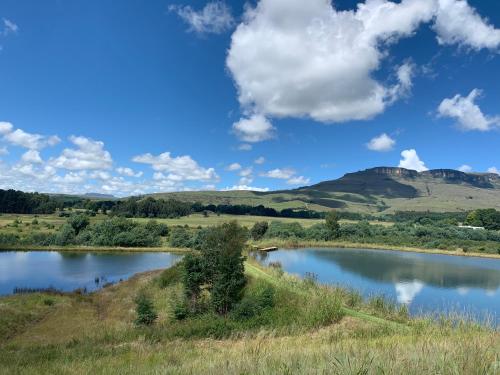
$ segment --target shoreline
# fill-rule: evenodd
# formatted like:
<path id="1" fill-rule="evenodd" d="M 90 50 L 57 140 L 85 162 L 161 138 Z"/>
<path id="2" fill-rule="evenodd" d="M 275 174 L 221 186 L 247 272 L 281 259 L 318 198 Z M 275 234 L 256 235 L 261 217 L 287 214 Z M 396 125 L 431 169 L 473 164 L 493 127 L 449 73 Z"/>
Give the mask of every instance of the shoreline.
<path id="1" fill-rule="evenodd" d="M 119 253 L 134 252 L 140 253 L 141 252 L 157 252 L 180 253 L 186 253 L 191 251 L 191 249 L 184 248 L 162 247 L 108 247 L 86 246 L 39 246 L 21 245 L 19 246 L 0 246 L 0 252 L 17 251 L 31 251 L 76 252 L 115 252 Z"/>
<path id="2" fill-rule="evenodd" d="M 398 246 L 378 244 L 326 241 L 328 242 L 306 241 L 299 242 L 282 240 L 277 240 L 270 240 L 250 242 L 249 245 L 255 247 L 264 247 L 275 246 L 279 249 L 329 248 L 354 249 L 383 250 L 409 252 L 455 256 L 496 259 L 500 260 L 500 254 L 470 252 L 436 249 L 431 249 L 417 248 L 405 246 Z M 47 251 L 70 252 L 115 252 L 119 253 L 134 252 L 153 252 L 186 253 L 193 250 L 186 248 L 160 247 L 108 247 L 86 246 L 40 246 L 20 245 L 18 246 L 0 246 L 0 251 Z"/>
<path id="3" fill-rule="evenodd" d="M 443 255 L 466 257 L 470 257 L 496 259 L 500 260 L 500 254 L 483 253 L 473 252 L 468 252 L 438 249 L 431 249 L 417 248 L 405 246 L 399 246 L 375 244 L 348 242 L 338 242 L 332 241 L 322 242 L 310 241 L 288 242 L 284 240 L 279 240 L 275 241 L 261 241 L 253 242 L 252 245 L 262 247 L 276 246 L 280 249 L 293 249 L 316 248 L 330 248 L 353 249 L 384 250 L 420 253 Z"/>

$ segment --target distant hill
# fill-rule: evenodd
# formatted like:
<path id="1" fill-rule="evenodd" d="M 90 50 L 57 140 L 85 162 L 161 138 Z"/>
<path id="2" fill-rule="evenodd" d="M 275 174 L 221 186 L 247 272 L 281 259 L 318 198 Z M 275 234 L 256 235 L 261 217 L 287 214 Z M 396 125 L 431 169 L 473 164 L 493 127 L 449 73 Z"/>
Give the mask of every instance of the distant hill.
<path id="1" fill-rule="evenodd" d="M 447 212 L 466 211 L 478 208 L 500 208 L 500 176 L 492 174 L 466 173 L 449 169 L 441 169 L 419 172 L 402 168 L 386 167 L 379 167 L 353 173 L 349 173 L 338 179 L 321 182 L 317 184 L 296 189 L 270 192 L 232 191 L 224 192 L 185 192 L 154 194 L 153 197 L 173 198 L 185 201 L 198 201 L 205 204 L 235 204 L 262 205 L 278 209 L 291 208 L 324 211 L 332 209 L 364 213 L 392 213 L 396 211 L 418 211 Z"/>
<path id="2" fill-rule="evenodd" d="M 92 199 L 115 199 L 114 195 L 108 194 L 94 193 L 90 192 L 92 193 L 87 193 L 82 196 L 82 197 Z"/>

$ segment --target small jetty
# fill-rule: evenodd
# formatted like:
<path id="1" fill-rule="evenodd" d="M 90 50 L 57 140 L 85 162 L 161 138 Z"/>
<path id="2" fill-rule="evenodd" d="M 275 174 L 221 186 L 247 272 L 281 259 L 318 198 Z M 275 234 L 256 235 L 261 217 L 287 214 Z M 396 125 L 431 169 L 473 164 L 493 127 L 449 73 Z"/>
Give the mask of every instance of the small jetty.
<path id="1" fill-rule="evenodd" d="M 270 252 L 278 250 L 278 247 L 268 247 L 264 248 L 260 248 L 257 250 L 265 252 Z"/>

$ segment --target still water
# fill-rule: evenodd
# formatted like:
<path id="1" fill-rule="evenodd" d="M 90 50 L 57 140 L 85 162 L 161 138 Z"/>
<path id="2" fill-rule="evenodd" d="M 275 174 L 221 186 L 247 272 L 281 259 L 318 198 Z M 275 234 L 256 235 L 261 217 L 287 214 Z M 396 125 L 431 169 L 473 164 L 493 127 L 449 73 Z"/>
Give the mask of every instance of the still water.
<path id="1" fill-rule="evenodd" d="M 314 273 L 320 283 L 340 285 L 358 290 L 366 297 L 381 294 L 398 303 L 407 304 L 411 315 L 456 312 L 481 320 L 488 316 L 495 324 L 500 324 L 500 260 L 496 259 L 478 258 L 392 251 L 357 249 L 294 249 L 292 250 L 281 250 L 265 254 L 259 254 L 263 263 L 280 262 L 285 272 L 303 276 L 307 273 Z"/>
<path id="2" fill-rule="evenodd" d="M 106 283 L 124 280 L 139 272 L 169 267 L 181 258 L 181 255 L 169 253 L 112 253 L 100 252 L 96 253 L 86 252 L 36 252 L 10 251 L 8 252 L 0 252 L 0 295 L 12 294 L 15 288 L 44 288 L 53 287 L 59 290 L 70 291 L 80 288 L 85 288 L 89 291 L 96 290 Z"/>

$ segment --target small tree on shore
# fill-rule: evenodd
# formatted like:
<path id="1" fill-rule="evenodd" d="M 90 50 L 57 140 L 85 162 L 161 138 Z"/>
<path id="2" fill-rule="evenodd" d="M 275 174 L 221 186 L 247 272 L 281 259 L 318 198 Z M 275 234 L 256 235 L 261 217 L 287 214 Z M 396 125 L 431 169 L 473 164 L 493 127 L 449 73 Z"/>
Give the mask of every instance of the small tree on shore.
<path id="1" fill-rule="evenodd" d="M 332 239 L 338 238 L 340 235 L 340 228 L 338 216 L 335 211 L 331 211 L 326 214 L 325 219 L 325 223 L 329 233 L 329 237 Z"/>
<path id="2" fill-rule="evenodd" d="M 185 293 L 191 312 L 195 312 L 203 285 L 211 294 L 211 302 L 216 313 L 226 315 L 241 298 L 243 290 L 246 284 L 246 279 L 244 273 L 244 263 L 245 259 L 242 254 L 248 233 L 246 229 L 240 226 L 235 222 L 230 222 L 207 230 L 202 241 L 199 246 L 200 254 L 190 254 L 186 256 L 183 262 L 184 271 L 183 278 Z"/>
<path id="3" fill-rule="evenodd" d="M 206 281 L 208 282 L 212 297 L 212 303 L 216 312 L 223 315 L 227 314 L 231 309 L 241 298 L 243 289 L 246 284 L 246 279 L 244 273 L 244 258 L 242 254 L 247 237 L 247 233 L 246 229 L 241 227 L 235 222 L 231 222 L 212 228 L 209 232 L 201 250 L 204 262 Z"/>
<path id="4" fill-rule="evenodd" d="M 184 268 L 183 277 L 183 282 L 185 290 L 186 297 L 188 302 L 189 308 L 191 312 L 195 312 L 198 299 L 200 295 L 201 291 L 201 287 L 205 280 L 205 273 L 203 267 L 203 259 L 200 255 L 194 254 L 187 254 L 183 261 Z"/>

